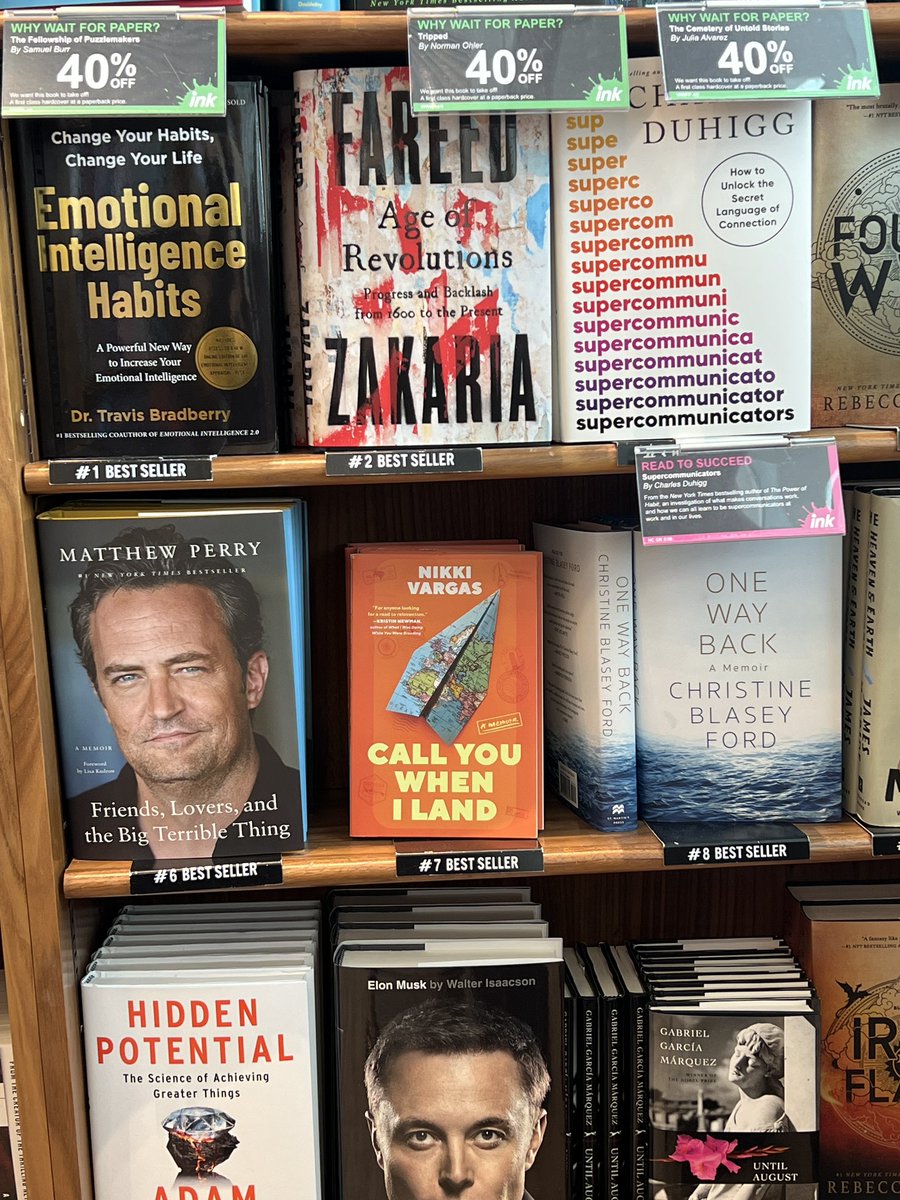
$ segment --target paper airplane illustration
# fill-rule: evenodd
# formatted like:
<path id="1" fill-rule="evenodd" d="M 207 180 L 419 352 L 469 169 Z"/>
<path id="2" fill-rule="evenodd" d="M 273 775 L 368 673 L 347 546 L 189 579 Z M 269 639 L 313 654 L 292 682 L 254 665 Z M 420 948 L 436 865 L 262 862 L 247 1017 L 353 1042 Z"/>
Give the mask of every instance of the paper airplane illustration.
<path id="1" fill-rule="evenodd" d="M 445 744 L 453 744 L 487 694 L 493 654 L 500 592 L 496 592 L 437 633 L 413 652 L 387 706 L 388 711 L 424 718 Z"/>

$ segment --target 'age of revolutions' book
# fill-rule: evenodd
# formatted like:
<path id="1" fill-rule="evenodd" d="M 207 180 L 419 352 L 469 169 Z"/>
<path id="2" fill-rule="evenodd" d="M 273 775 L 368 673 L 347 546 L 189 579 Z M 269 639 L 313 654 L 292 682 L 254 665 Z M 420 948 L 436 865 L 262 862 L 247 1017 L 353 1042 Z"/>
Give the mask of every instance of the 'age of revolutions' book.
<path id="1" fill-rule="evenodd" d="M 317 447 L 548 442 L 551 437 L 551 398 L 549 122 L 544 115 L 413 116 L 407 68 L 354 67 L 297 72 L 298 204 L 301 291 L 310 443 Z"/>
<path id="2" fill-rule="evenodd" d="M 248 857 L 302 848 L 305 836 L 306 754 L 304 531 L 300 506 L 292 503 L 236 506 L 185 503 L 179 506 L 73 505 L 40 514 L 38 525 L 62 778 L 72 852 L 78 858 L 117 860 Z"/>
<path id="3" fill-rule="evenodd" d="M 534 525 L 535 547 L 543 553 L 545 748 L 548 786 L 592 825 L 604 831 L 634 829 L 637 822 L 635 747 L 632 534 L 626 531 Z"/>
<path id="4" fill-rule="evenodd" d="M 37 119 L 14 123 L 20 222 L 22 230 L 40 451 L 46 457 L 266 452 L 276 448 L 268 143 L 265 91 L 258 82 L 229 83 L 225 118 L 131 119 L 119 126 L 113 119 Z"/>
<path id="5" fill-rule="evenodd" d="M 558 371 L 554 420 L 556 440 L 567 442 L 636 440 L 663 431 L 691 436 L 719 433 L 761 434 L 806 429 L 809 423 L 809 288 L 802 261 L 810 220 L 810 114 L 808 101 L 667 105 L 657 59 L 630 61 L 631 111 L 553 115 L 554 211 Z"/>
<path id="6" fill-rule="evenodd" d="M 747 820 L 818 821 L 841 818 L 841 546 L 839 538 L 775 539 L 645 547 L 635 534 L 638 791 L 641 816 L 648 820 L 725 822 Z"/>
<path id="7" fill-rule="evenodd" d="M 535 837 L 542 819 L 541 555 L 534 552 L 513 552 L 494 546 L 484 552 L 472 543 L 438 550 L 386 546 L 373 553 L 353 553 L 349 559 L 350 615 L 350 831 L 353 836 L 488 838 Z"/>
<path id="8" fill-rule="evenodd" d="M 900 283 L 897 265 L 900 236 L 895 192 L 900 160 L 900 83 L 881 83 L 881 96 L 850 101 L 820 101 L 813 103 L 812 390 L 812 424 L 820 426 L 863 425 L 897 425 L 900 420 L 900 341 L 897 323 Z"/>

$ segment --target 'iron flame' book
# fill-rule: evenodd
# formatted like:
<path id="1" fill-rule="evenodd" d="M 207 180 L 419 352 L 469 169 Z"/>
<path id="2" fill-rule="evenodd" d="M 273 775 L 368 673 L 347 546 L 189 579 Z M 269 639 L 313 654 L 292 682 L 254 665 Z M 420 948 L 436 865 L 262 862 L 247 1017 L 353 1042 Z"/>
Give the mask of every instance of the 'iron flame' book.
<path id="1" fill-rule="evenodd" d="M 638 789 L 640 816 L 655 821 L 821 821 L 841 819 L 841 545 L 838 537 L 705 543 L 686 546 L 643 546 L 638 533 L 635 538 Z"/>
<path id="2" fill-rule="evenodd" d="M 62 780 L 72 852 L 79 858 L 114 860 L 247 857 L 303 848 L 305 833 L 306 667 L 302 513 L 293 503 L 238 507 L 185 504 L 178 507 L 74 505 L 42 513 L 38 523 Z"/>
<path id="3" fill-rule="evenodd" d="M 535 837 L 542 815 L 541 555 L 529 551 L 509 552 L 496 547 L 479 554 L 477 543 L 430 552 L 425 548 L 384 547 L 370 554 L 355 553 L 349 557 L 350 647 L 351 836 L 488 838 Z"/>
<path id="4" fill-rule="evenodd" d="M 810 205 L 810 114 L 807 100 L 667 105 L 657 59 L 630 62 L 630 111 L 553 115 L 554 229 L 559 369 L 554 436 L 564 442 L 637 440 L 667 432 L 686 435 L 775 433 L 809 428 L 809 287 L 801 259 L 808 237 Z"/>
<path id="5" fill-rule="evenodd" d="M 265 91 L 256 81 L 228 84 L 226 117 L 198 122 L 192 119 L 39 119 L 15 122 L 16 176 L 23 243 L 40 452 L 47 457 L 271 452 L 276 447 L 268 148 Z"/>
<path id="6" fill-rule="evenodd" d="M 551 432 L 549 124 L 543 115 L 413 116 L 407 68 L 328 68 L 296 72 L 300 271 L 310 443 L 319 447 L 550 441 Z"/>

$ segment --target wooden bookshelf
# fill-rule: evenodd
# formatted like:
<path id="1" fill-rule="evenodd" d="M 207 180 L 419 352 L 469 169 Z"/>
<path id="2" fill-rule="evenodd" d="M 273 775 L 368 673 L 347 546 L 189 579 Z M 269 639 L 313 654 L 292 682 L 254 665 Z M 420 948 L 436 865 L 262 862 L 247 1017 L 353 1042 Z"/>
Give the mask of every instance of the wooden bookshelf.
<path id="1" fill-rule="evenodd" d="M 508 446 L 485 448 L 483 454 L 484 470 L 478 474 L 428 476 L 430 482 L 473 481 L 626 474 L 634 468 L 618 465 L 616 444 L 604 443 L 592 445 Z M 220 456 L 214 463 L 212 483 L 179 483 L 178 491 L 230 488 L 283 488 L 391 483 L 421 483 L 422 475 L 397 475 L 367 476 L 357 480 L 325 475 L 325 456 L 317 451 L 254 456 Z M 890 430 L 845 429 L 821 429 L 799 436 L 810 437 L 835 435 L 842 463 L 900 461 L 897 432 Z M 137 490 L 129 483 L 94 484 L 88 490 L 79 485 L 50 485 L 47 461 L 30 463 L 23 468 L 26 493 L 45 495 L 112 493 L 127 494 Z M 140 484 L 140 491 L 173 490 L 170 482 Z"/>
<path id="2" fill-rule="evenodd" d="M 662 845 L 643 822 L 631 833 L 599 833 L 558 802 L 548 805 L 547 824 L 542 840 L 545 876 L 624 873 L 698 869 L 664 867 Z M 307 851 L 283 855 L 283 887 L 312 888 L 397 882 L 394 843 L 388 840 L 350 839 L 346 825 L 347 797 L 330 805 L 327 814 L 311 828 Z M 799 826 L 810 839 L 810 862 L 853 862 L 872 858 L 871 838 L 857 822 L 847 819 L 837 823 Z M 64 891 L 67 899 L 103 898 L 129 896 L 131 863 L 73 860 L 64 874 Z M 772 861 L 743 865 L 772 866 Z M 713 869 L 726 865 L 713 863 Z"/>

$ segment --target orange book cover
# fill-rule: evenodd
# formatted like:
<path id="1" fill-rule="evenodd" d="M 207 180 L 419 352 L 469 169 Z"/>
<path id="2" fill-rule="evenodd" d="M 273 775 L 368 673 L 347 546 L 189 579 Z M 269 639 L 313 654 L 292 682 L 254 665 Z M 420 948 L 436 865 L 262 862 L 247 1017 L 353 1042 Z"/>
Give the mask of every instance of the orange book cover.
<path id="1" fill-rule="evenodd" d="M 804 917 L 797 906 L 793 915 L 796 935 L 790 940 L 818 992 L 821 1009 L 820 1096 L 820 1196 L 897 1196 L 900 1190 L 900 977 L 900 904 L 895 919 L 828 920 Z M 828 907 L 813 904 L 805 910 L 812 914 Z"/>
<path id="2" fill-rule="evenodd" d="M 350 556 L 350 830 L 352 837 L 535 838 L 542 818 L 541 554 L 494 547 L 491 553 L 472 544 L 413 552 L 404 546 Z"/>

